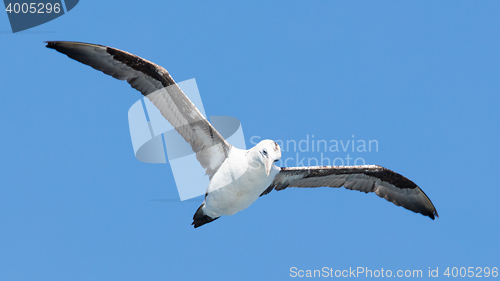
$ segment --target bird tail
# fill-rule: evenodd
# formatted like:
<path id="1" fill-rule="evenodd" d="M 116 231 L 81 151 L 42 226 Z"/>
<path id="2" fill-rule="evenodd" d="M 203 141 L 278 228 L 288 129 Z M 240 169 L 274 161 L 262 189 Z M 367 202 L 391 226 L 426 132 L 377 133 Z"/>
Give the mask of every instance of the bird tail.
<path id="1" fill-rule="evenodd" d="M 220 217 L 213 218 L 207 215 L 203 212 L 203 208 L 204 204 L 202 204 L 198 209 L 194 215 L 193 217 L 193 221 L 192 226 L 193 224 L 195 229 L 196 228 L 203 225 L 207 223 L 209 223 L 219 218 Z"/>

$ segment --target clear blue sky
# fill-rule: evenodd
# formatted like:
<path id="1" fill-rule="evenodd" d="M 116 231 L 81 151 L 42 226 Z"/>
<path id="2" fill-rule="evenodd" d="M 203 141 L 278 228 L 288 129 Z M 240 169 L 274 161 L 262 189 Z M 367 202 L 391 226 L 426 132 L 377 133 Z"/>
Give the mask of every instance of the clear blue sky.
<path id="1" fill-rule="evenodd" d="M 500 1 L 306 1 L 259 2 L 83 1 L 63 17 L 29 30 L 12 35 L 6 13 L 0 13 L 1 86 L 0 120 L 2 152 L 0 158 L 0 280 L 290 280 L 290 268 L 309 270 L 328 268 L 340 270 L 364 266 L 371 270 L 422 270 L 424 276 L 437 267 L 441 277 L 447 267 L 500 267 L 499 155 L 500 53 Z M 252 137 L 299 141 L 314 135 L 314 140 L 377 140 L 378 152 L 326 152 L 323 156 L 363 158 L 367 164 L 377 164 L 392 169 L 415 181 L 431 198 L 441 217 L 434 221 L 384 201 L 373 194 L 326 188 L 276 191 L 256 201 L 249 209 L 193 230 L 191 217 L 203 200 L 198 198 L 180 203 L 169 164 L 145 164 L 134 159 L 126 112 L 142 96 L 127 85 L 44 47 L 45 40 L 71 40 L 103 44 L 126 50 L 166 67 L 177 82 L 195 77 L 208 115 L 234 116 L 241 121 L 248 147 Z M 299 152 L 299 157 L 320 158 L 320 151 Z M 296 152 L 286 151 L 282 157 L 296 157 Z"/>

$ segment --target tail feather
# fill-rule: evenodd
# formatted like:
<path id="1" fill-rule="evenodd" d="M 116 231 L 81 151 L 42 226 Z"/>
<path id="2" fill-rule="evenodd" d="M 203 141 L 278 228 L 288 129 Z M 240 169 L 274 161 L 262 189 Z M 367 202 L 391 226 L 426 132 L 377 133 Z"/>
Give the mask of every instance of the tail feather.
<path id="1" fill-rule="evenodd" d="M 203 209 L 204 204 L 202 204 L 198 209 L 194 215 L 193 217 L 193 221 L 192 226 L 193 224 L 195 229 L 196 228 L 203 225 L 207 223 L 209 223 L 219 218 L 220 217 L 213 218 L 209 216 L 204 213 L 202 207 Z"/>

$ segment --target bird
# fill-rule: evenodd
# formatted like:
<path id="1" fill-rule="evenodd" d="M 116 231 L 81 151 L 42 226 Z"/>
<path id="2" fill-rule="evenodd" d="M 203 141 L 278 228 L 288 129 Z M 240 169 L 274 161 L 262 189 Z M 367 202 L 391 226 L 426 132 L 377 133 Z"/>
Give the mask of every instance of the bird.
<path id="1" fill-rule="evenodd" d="M 179 87 L 166 69 L 152 62 L 127 52 L 111 47 L 95 44 L 65 41 L 46 41 L 46 46 L 119 80 L 124 80 L 150 100 L 159 110 L 165 119 L 169 122 L 191 147 L 210 180 L 202 203 L 194 214 L 192 225 L 196 228 L 216 220 L 222 216 L 233 215 L 249 207 L 260 197 L 274 190 L 279 191 L 289 188 L 341 187 L 367 193 L 371 192 L 398 206 L 434 219 L 439 216 L 432 202 L 419 186 L 407 178 L 389 169 L 376 165 L 340 166 L 279 167 L 274 163 L 281 159 L 281 148 L 275 141 L 267 139 L 261 141 L 248 150 L 239 149 L 228 143 L 200 112 Z"/>

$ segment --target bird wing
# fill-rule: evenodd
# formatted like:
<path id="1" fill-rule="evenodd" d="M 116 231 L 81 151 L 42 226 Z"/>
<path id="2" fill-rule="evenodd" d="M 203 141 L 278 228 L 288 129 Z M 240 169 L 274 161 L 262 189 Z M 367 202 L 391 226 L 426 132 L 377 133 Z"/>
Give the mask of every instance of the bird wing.
<path id="1" fill-rule="evenodd" d="M 166 69 L 149 61 L 124 51 L 106 46 L 78 42 L 48 41 L 46 46 L 64 54 L 71 58 L 94 68 L 119 80 L 125 80 L 135 89 L 139 91 L 145 96 L 159 109 L 161 113 L 191 146 L 198 160 L 208 175 L 212 177 L 227 157 L 231 146 L 222 136 L 208 121 L 177 85 Z"/>
<path id="2" fill-rule="evenodd" d="M 439 215 L 431 201 L 423 191 L 412 181 L 401 175 L 383 167 L 374 165 L 363 165 L 361 166 L 326 166 L 304 167 L 284 167 L 276 176 L 271 184 L 260 196 L 267 194 L 274 189 L 279 191 L 291 187 L 344 187 L 347 189 L 361 191 L 366 193 L 373 192 L 380 197 L 388 201 L 412 211 L 429 217 L 433 219 Z"/>

